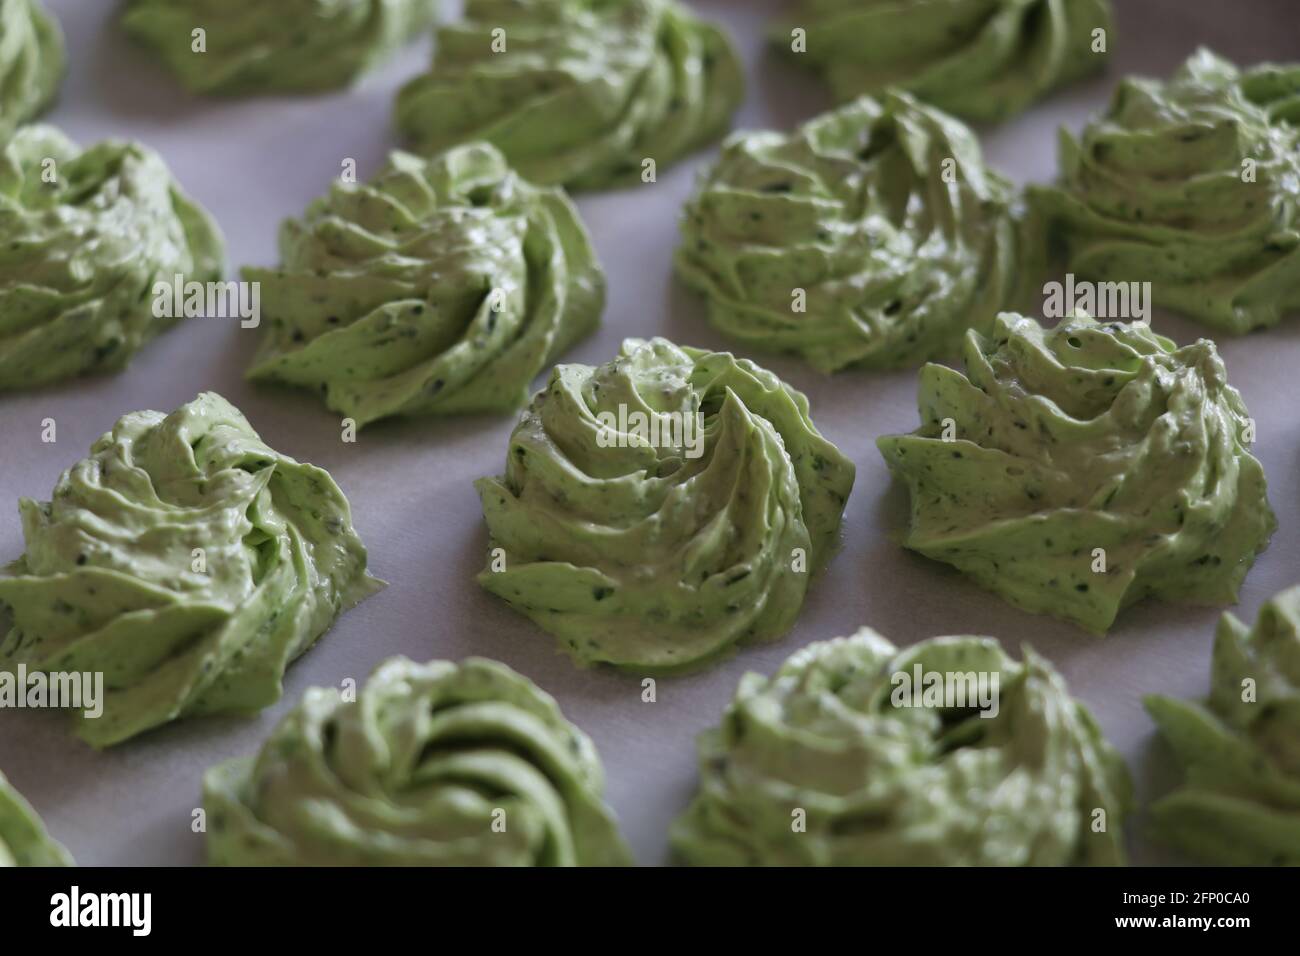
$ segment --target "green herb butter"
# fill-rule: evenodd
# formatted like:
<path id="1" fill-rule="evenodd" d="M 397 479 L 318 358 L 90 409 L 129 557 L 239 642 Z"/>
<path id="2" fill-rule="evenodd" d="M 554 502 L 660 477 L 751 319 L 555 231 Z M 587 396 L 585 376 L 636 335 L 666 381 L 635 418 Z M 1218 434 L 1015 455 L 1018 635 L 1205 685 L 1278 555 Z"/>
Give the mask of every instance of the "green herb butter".
<path id="1" fill-rule="evenodd" d="M 1202 48 L 1165 82 L 1130 78 L 1120 84 L 1106 113 L 1089 123 L 1078 140 L 1063 130 L 1060 140 L 1060 186 L 1030 188 L 1029 197 L 1066 253 L 1068 270 L 1090 280 L 1150 282 L 1153 302 L 1227 332 L 1243 333 L 1276 324 L 1289 312 L 1300 311 L 1300 64 L 1258 66 L 1244 72 Z"/>
<path id="2" fill-rule="evenodd" d="M 595 329 L 604 301 L 604 279 L 577 211 L 560 189 L 534 187 L 514 174 L 497 148 L 481 143 L 454 148 L 429 160 L 395 151 L 382 171 L 367 185 L 338 184 L 310 206 L 304 218 L 287 222 L 281 230 L 281 268 L 243 270 L 244 279 L 261 284 L 264 340 L 248 376 L 316 389 L 328 405 L 363 424 L 388 416 L 512 410 L 525 403 L 533 378 L 563 350 Z"/>
<path id="3" fill-rule="evenodd" d="M 1111 865 L 1124 863 L 1123 822 L 1131 800 L 1128 773 L 1084 706 L 1070 697 L 1062 678 L 1047 661 L 1027 649 L 1022 663 L 1006 655 L 993 638 L 937 637 L 902 651 L 867 627 L 850 637 L 813 643 L 790 657 L 771 678 L 746 673 L 719 726 L 699 737 L 700 789 L 697 797 L 672 829 L 672 847 L 685 862 L 696 865 L 966 865 L 989 866 Z M 918 668 L 924 674 L 973 676 L 996 688 L 995 707 L 921 705 L 897 691 Z"/>
<path id="4" fill-rule="evenodd" d="M 0 0 L 0 144 L 8 139 L 17 127 L 42 112 L 56 96 L 66 65 L 66 56 L 62 32 L 55 18 L 46 11 L 39 0 Z"/>
<path id="5" fill-rule="evenodd" d="M 212 713 L 252 713 L 278 700 L 285 667 L 313 644 L 342 611 L 383 586 L 366 574 L 366 552 L 352 528 L 348 503 L 327 472 L 276 452 L 263 443 L 239 411 L 218 395 L 206 392 L 169 415 L 151 411 L 127 414 L 92 446 L 89 456 L 61 474 L 50 501 L 19 500 L 27 553 L 0 575 L 0 614 L 12 622 L 0 645 L 0 671 L 103 673 L 105 689 L 101 716 L 76 715 L 78 735 L 96 747 L 112 745 L 177 718 Z"/>
<path id="6" fill-rule="evenodd" d="M 0 391 L 32 387 L 92 371 L 121 369 L 144 343 L 173 324 L 180 316 L 156 315 L 155 282 L 219 280 L 224 270 L 222 237 L 210 217 L 181 191 L 160 156 L 143 145 L 110 140 L 82 150 L 52 126 L 24 126 L 4 145 L 0 160 Z"/>
<path id="7" fill-rule="evenodd" d="M 1109 0 L 800 0 L 772 31 L 772 43 L 798 63 L 822 72 L 837 97 L 843 101 L 895 85 L 949 112 L 974 121 L 996 121 L 1017 114 L 1052 90 L 1101 68 L 1113 42 Z"/>
<path id="8" fill-rule="evenodd" d="M 747 346 L 798 352 L 819 369 L 827 372 L 851 366 L 896 367 L 955 352 L 967 327 L 987 331 L 997 311 L 1012 306 L 1017 276 L 1032 256 L 1019 239 L 1018 210 L 1010 183 L 984 166 L 977 139 L 964 125 L 902 93 L 888 92 L 878 99 L 863 98 L 805 124 L 791 136 L 766 131 L 733 136 L 685 209 L 676 266 L 685 282 L 707 295 L 711 323 Z"/>
<path id="9" fill-rule="evenodd" d="M 612 866 L 632 862 L 603 796 L 603 771 L 591 740 L 563 717 L 555 701 L 525 677 L 494 661 L 474 657 L 457 665 L 443 660 L 420 665 L 396 656 L 381 663 L 354 700 L 345 702 L 337 688 L 311 688 L 278 726 L 256 756 L 214 766 L 203 780 L 209 855 L 212 863 L 231 865 Z"/>
<path id="10" fill-rule="evenodd" d="M 912 505 L 904 546 L 953 565 L 1020 608 L 1069 620 L 1093 632 L 1106 632 L 1121 608 L 1145 596 L 1196 605 L 1235 602 L 1240 583 L 1276 526 L 1261 465 L 1248 451 L 1254 425 L 1212 342 L 1203 339 L 1180 348 L 1143 324 L 1099 323 L 1084 315 L 1071 316 L 1050 330 L 1020 315 L 1002 314 L 990 336 L 969 332 L 965 346 L 965 374 L 937 364 L 922 368 L 918 401 L 923 424 L 913 434 L 882 437 L 877 443 L 891 471 L 910 488 Z"/>
<path id="11" fill-rule="evenodd" d="M 1300 865 L 1300 586 L 1283 592 L 1264 605 L 1252 629 L 1229 613 L 1222 617 L 1215 638 L 1209 699 L 1203 704 L 1152 695 L 1144 703 L 1187 774 L 1184 786 L 1153 804 L 1149 814 L 1154 836 L 1190 854 L 1220 865 Z"/>
<path id="12" fill-rule="evenodd" d="M 585 190 L 639 182 L 723 134 L 743 94 L 743 71 L 731 43 L 717 26 L 701 21 L 678 0 L 467 0 L 464 20 L 439 28 L 432 71 L 411 81 L 398 94 L 396 123 L 421 152 L 435 152 L 461 142 L 485 139 L 500 148 L 516 168 L 531 181 Z"/>
<path id="13" fill-rule="evenodd" d="M 121 19 L 126 32 L 154 49 L 187 89 L 197 93 L 231 95 L 283 92 L 314 92 L 348 85 L 434 23 L 440 0 L 129 0 Z"/>
<path id="14" fill-rule="evenodd" d="M 0 772 L 0 868 L 15 866 L 71 866 L 74 862 L 66 849 L 50 837 L 42 822 L 33 809 Z"/>
<path id="15" fill-rule="evenodd" d="M 490 535 L 488 566 L 477 580 L 557 638 L 578 664 L 602 662 L 643 670 L 680 668 L 705 662 L 743 642 L 776 639 L 793 626 L 812 575 L 835 549 L 843 510 L 854 480 L 854 466 L 812 425 L 806 397 L 749 360 L 656 340 L 627 340 L 616 360 L 598 367 L 559 365 L 512 433 L 505 474 L 476 482 Z"/>

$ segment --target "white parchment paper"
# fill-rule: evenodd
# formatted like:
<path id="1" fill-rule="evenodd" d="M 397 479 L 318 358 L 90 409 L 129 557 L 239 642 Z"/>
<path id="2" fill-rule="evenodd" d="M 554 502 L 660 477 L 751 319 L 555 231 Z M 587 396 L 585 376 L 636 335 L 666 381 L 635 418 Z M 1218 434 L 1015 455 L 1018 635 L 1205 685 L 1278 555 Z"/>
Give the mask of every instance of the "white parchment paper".
<path id="1" fill-rule="evenodd" d="M 1013 650 L 1028 642 L 1055 662 L 1129 762 L 1142 804 L 1175 784 L 1177 771 L 1139 703 L 1143 693 L 1197 696 L 1206 692 L 1212 632 L 1219 612 L 1146 603 L 1128 610 L 1107 639 L 1013 609 L 943 566 L 903 550 L 888 537 L 903 518 L 907 496 L 890 482 L 873 439 L 916 426 L 915 373 L 819 375 L 797 360 L 751 355 L 809 394 L 817 426 L 858 464 L 858 479 L 845 516 L 844 548 L 814 585 L 793 633 L 690 677 L 659 680 L 657 703 L 645 704 L 635 677 L 576 669 L 545 634 L 474 584 L 487 543 L 472 480 L 501 469 L 514 416 L 386 423 L 364 430 L 356 444 L 341 442 L 339 420 L 307 392 L 249 386 L 242 377 L 258 335 L 231 320 L 193 319 L 148 346 L 125 373 L 0 397 L 0 562 L 23 552 L 15 499 L 48 497 L 57 476 L 123 413 L 147 407 L 169 411 L 207 388 L 233 401 L 274 448 L 329 469 L 349 497 L 375 572 L 392 586 L 347 615 L 287 673 L 285 699 L 256 718 L 190 719 L 100 754 L 75 740 L 57 712 L 0 711 L 0 767 L 40 811 L 53 832 L 83 864 L 182 864 L 203 862 L 203 837 L 190 829 L 206 766 L 253 750 L 306 687 L 364 678 L 382 657 L 400 652 L 418 659 L 485 655 L 509 663 L 558 697 L 567 716 L 595 738 L 607 770 L 609 798 L 641 863 L 667 862 L 666 830 L 695 787 L 694 736 L 717 719 L 745 669 L 769 672 L 798 647 L 870 624 L 902 646 L 941 633 L 991 633 Z M 428 62 L 430 42 L 417 43 L 350 91 L 314 97 L 203 100 L 186 95 L 159 65 L 120 34 L 114 2 L 46 0 L 67 33 L 71 67 L 58 106 L 46 117 L 84 144 L 109 136 L 140 139 L 160 151 L 186 189 L 216 215 L 227 238 L 232 275 L 243 264 L 275 265 L 277 226 L 324 190 L 348 156 L 368 178 L 398 142 L 390 121 L 393 93 Z M 1201 42 L 1236 60 L 1300 59 L 1300 14 L 1291 0 L 1120 0 L 1109 72 L 1068 89 L 1000 127 L 980 130 L 988 160 L 1020 182 L 1053 177 L 1057 126 L 1078 128 L 1124 73 L 1167 74 Z M 679 209 L 712 150 L 659 173 L 658 183 L 577 199 L 609 278 L 610 299 L 600 332 L 565 358 L 595 364 L 611 358 L 623 337 L 661 334 L 690 345 L 732 347 L 704 323 L 702 304 L 674 280 L 671 266 Z M 1281 529 L 1246 581 L 1237 613 L 1251 617 L 1269 595 L 1300 580 L 1299 318 L 1267 333 L 1219 343 L 1230 372 L 1258 423 L 1257 453 L 1265 465 Z M 787 128 L 831 105 L 819 83 L 765 51 L 762 29 L 785 5 L 779 0 L 687 0 L 701 13 L 725 22 L 748 63 L 749 89 L 737 126 Z M 1129 828 L 1134 862 L 1180 862 L 1142 839 L 1140 815 Z M 1192 323 L 1156 313 L 1154 327 L 1184 343 L 1204 332 Z M 57 420 L 57 443 L 41 443 L 41 421 Z"/>

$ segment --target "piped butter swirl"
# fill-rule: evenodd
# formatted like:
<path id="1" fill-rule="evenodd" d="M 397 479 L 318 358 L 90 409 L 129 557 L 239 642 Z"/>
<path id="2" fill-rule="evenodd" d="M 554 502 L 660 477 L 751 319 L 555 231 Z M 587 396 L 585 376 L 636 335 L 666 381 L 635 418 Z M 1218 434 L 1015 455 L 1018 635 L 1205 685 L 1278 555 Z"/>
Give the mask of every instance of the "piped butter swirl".
<path id="1" fill-rule="evenodd" d="M 852 366 L 898 367 L 956 351 L 967 327 L 987 331 L 995 314 L 1018 296 L 1017 277 L 1031 256 L 1019 239 L 1019 212 L 1010 183 L 984 165 L 977 139 L 964 125 L 902 93 L 888 92 L 879 99 L 863 98 L 813 120 L 788 136 L 771 131 L 733 136 L 686 206 L 675 266 L 684 280 L 707 296 L 710 322 L 749 347 L 798 352 L 823 372 Z"/>
<path id="2" fill-rule="evenodd" d="M 868 627 L 850 637 L 812 643 L 789 658 L 772 677 L 746 673 L 719 725 L 699 737 L 700 792 L 672 830 L 672 845 L 688 864 L 719 866 L 969 865 L 986 866 L 1116 865 L 1124 863 L 1123 820 L 1131 799 L 1128 772 L 1083 705 L 1071 697 L 1062 678 L 1047 661 L 1027 649 L 1023 663 L 1006 655 L 993 638 L 936 637 L 901 651 Z M 971 694 L 945 699 L 904 683 L 916 673 Z"/>
<path id="3" fill-rule="evenodd" d="M 1108 631 L 1121 608 L 1146 596 L 1196 605 L 1235 602 L 1239 585 L 1276 526 L 1262 467 L 1248 449 L 1255 427 L 1212 342 L 1203 339 L 1180 348 L 1143 324 L 1099 323 L 1083 314 L 1069 317 L 1052 329 L 1016 314 L 1002 314 L 989 337 L 969 332 L 964 351 L 965 373 L 934 364 L 921 369 L 918 403 L 923 424 L 913 434 L 882 437 L 877 443 L 891 471 L 909 486 L 912 502 L 904 546 L 953 565 L 1020 608 L 1072 621 L 1094 632 Z"/>
<path id="4" fill-rule="evenodd" d="M 527 179 L 543 184 L 563 184 L 572 189 L 594 189 L 639 182 L 660 169 L 722 135 L 740 100 L 744 84 L 742 68 L 729 40 L 717 26 L 701 20 L 677 0 L 467 0 L 464 21 L 443 25 L 437 32 L 433 68 L 401 89 L 396 106 L 397 124 L 421 153 L 435 152 L 464 141 L 485 140 L 499 147 Z"/>
<path id="5" fill-rule="evenodd" d="M 239 411 L 217 394 L 205 393 L 168 415 L 149 410 L 126 415 L 91 447 L 90 454 L 60 475 L 50 501 L 19 500 L 26 553 L 0 576 L 0 616 L 7 614 L 12 624 L 0 643 L 0 671 L 103 675 L 102 713 L 75 712 L 78 735 L 96 747 L 110 746 L 178 718 L 205 714 L 254 712 L 279 700 L 284 670 L 331 626 L 339 614 L 383 585 L 366 574 L 366 551 L 352 527 L 349 504 L 327 472 L 274 451 L 262 441 Z"/>
<path id="6" fill-rule="evenodd" d="M 186 88 L 197 93 L 235 95 L 280 92 L 313 92 L 348 85 L 433 23 L 441 0 L 129 0 L 121 19 L 126 32 L 153 48 Z"/>
<path id="7" fill-rule="evenodd" d="M 1101 68 L 1114 41 L 1109 0 L 801 0 L 772 32 L 773 43 L 797 62 L 822 72 L 837 98 L 845 100 L 892 86 L 906 90 L 948 112 L 975 121 L 1001 120 L 1020 112 L 1052 90 Z"/>
<path id="8" fill-rule="evenodd" d="M 1149 282 L 1153 301 L 1220 330 L 1239 334 L 1273 325 L 1300 308 L 1300 64 L 1259 66 L 1243 71 L 1202 48 L 1166 81 L 1128 77 L 1118 87 L 1106 113 L 1088 124 L 1078 139 L 1063 131 L 1060 140 L 1060 180 L 1056 187 L 1030 187 L 1030 201 L 1041 211 L 1072 272 L 1089 280 Z"/>
<path id="9" fill-rule="evenodd" d="M 243 277 L 261 285 L 264 338 L 248 376 L 317 390 L 326 404 L 362 425 L 389 416 L 513 410 L 526 402 L 533 379 L 562 351 L 595 328 L 604 304 L 605 281 L 578 213 L 560 189 L 535 187 L 518 176 L 495 147 L 479 143 L 457 147 L 428 160 L 396 151 L 376 177 L 366 184 L 338 184 L 309 207 L 303 219 L 286 221 L 280 236 L 282 262 L 278 269 L 246 268 Z"/>
<path id="10" fill-rule="evenodd" d="M 183 193 L 160 156 L 146 146 L 109 139 L 83 150 L 52 126 L 34 125 L 21 128 L 4 146 L 0 158 L 0 370 L 0 391 L 38 386 L 92 371 L 122 369 L 141 346 L 180 318 L 158 309 L 155 283 L 214 281 L 224 272 L 224 246 L 219 230 L 206 212 Z"/>
<path id="11" fill-rule="evenodd" d="M 310 688 L 254 757 L 236 759 L 212 768 L 203 779 L 209 860 L 224 865 L 612 866 L 630 863 L 630 855 L 602 798 L 603 772 L 592 741 L 564 718 L 555 701 L 525 677 L 494 661 L 472 658 L 458 664 L 440 660 L 421 665 L 399 656 L 382 662 L 353 700 L 344 701 L 337 688 Z"/>
<path id="12" fill-rule="evenodd" d="M 488 565 L 478 582 L 554 635 L 575 661 L 651 669 L 681 668 L 707 661 L 743 642 L 775 639 L 789 630 L 802 604 L 810 576 L 833 551 L 854 474 L 854 465 L 815 429 L 804 396 L 749 360 L 655 340 L 627 340 L 618 358 L 603 366 L 559 365 L 511 435 L 505 474 L 477 482 L 490 537 Z"/>

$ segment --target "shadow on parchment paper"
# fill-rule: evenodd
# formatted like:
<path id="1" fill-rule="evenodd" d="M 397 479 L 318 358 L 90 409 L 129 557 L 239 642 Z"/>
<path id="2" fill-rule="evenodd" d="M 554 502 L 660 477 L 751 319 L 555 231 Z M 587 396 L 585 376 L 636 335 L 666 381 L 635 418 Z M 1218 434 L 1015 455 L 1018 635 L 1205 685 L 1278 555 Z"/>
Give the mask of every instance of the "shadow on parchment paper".
<path id="1" fill-rule="evenodd" d="M 827 86 L 815 70 L 803 68 L 769 43 L 760 58 L 754 74 L 749 77 L 751 84 L 757 87 L 758 95 L 774 120 L 770 127 L 787 133 L 803 123 L 833 108 L 835 104 Z"/>
<path id="2" fill-rule="evenodd" d="M 72 764 L 88 750 L 87 746 L 72 735 L 70 714 L 54 709 L 7 709 L 4 718 L 4 732 L 6 739 L 24 742 L 24 746 L 14 749 L 12 754 L 6 753 L 5 763 L 0 769 L 31 804 L 43 813 L 48 808 L 62 805 L 67 787 L 58 787 L 62 769 Z"/>
<path id="3" fill-rule="evenodd" d="M 207 863 L 205 832 L 194 832 L 193 812 L 202 802 L 201 787 L 196 785 L 191 807 L 182 806 L 163 815 L 153 817 L 142 827 L 133 829 L 128 833 L 119 831 L 123 840 L 109 850 L 106 859 L 112 861 L 132 859 L 169 859 L 168 866 L 198 866 Z M 181 855 L 184 859 L 172 860 L 172 855 Z M 182 848 L 181 854 L 175 854 L 178 847 Z"/>
<path id="4" fill-rule="evenodd" d="M 1182 768 L 1152 722 L 1150 733 L 1144 737 L 1139 746 L 1136 759 L 1128 763 L 1134 794 L 1134 804 L 1125 825 L 1126 833 L 1126 847 L 1130 855 L 1129 864 L 1140 866 L 1180 866 L 1193 865 L 1198 862 L 1176 850 L 1158 844 L 1148 838 L 1148 828 L 1150 824 L 1149 808 L 1152 803 L 1167 795 L 1179 786 L 1184 776 Z"/>
<path id="5" fill-rule="evenodd" d="M 107 112 L 130 119 L 146 118 L 155 122 L 192 122 L 197 113 L 218 111 L 233 104 L 200 97 L 185 91 L 177 78 L 149 48 L 136 42 L 124 32 L 118 20 L 122 7 L 114 2 L 103 5 L 92 45 L 93 53 L 89 67 L 91 80 L 84 92 L 97 100 Z M 80 19 L 71 23 L 76 29 L 85 30 L 89 25 Z"/>
<path id="6" fill-rule="evenodd" d="M 739 358 L 745 358 L 775 374 L 783 381 L 809 397 L 813 422 L 817 424 L 818 408 L 823 405 L 830 407 L 830 398 L 837 388 L 847 385 L 861 387 L 870 380 L 870 374 L 852 370 L 843 371 L 833 376 L 819 372 L 795 353 L 756 349 L 722 334 L 710 324 L 707 318 L 707 304 L 704 296 L 691 289 L 672 271 L 665 278 L 666 318 L 661 328 L 653 333 L 667 338 L 676 344 L 732 353 Z"/>

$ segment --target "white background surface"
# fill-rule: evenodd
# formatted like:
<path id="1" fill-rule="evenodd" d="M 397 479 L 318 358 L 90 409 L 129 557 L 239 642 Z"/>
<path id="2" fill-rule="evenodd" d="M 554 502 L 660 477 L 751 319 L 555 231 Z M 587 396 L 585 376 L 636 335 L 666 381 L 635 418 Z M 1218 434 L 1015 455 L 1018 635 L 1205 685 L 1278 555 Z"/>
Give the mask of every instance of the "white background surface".
<path id="1" fill-rule="evenodd" d="M 845 547 L 815 584 L 793 633 L 690 677 L 659 680 L 657 704 L 641 704 L 639 680 L 610 671 L 580 671 L 554 649 L 553 640 L 474 584 L 487 543 L 472 480 L 501 469 L 514 416 L 381 423 L 363 431 L 356 445 L 341 442 L 339 420 L 308 392 L 251 386 L 241 379 L 259 335 L 230 320 L 190 319 L 147 347 L 124 374 L 78 380 L 34 393 L 0 395 L 0 562 L 23 552 L 16 498 L 47 498 L 58 475 L 123 413 L 147 407 L 170 411 L 203 389 L 217 390 L 241 408 L 271 447 L 329 469 L 352 502 L 355 524 L 389 589 L 349 613 L 287 673 L 285 699 L 256 717 L 182 721 L 101 754 L 76 741 L 57 712 L 0 711 L 0 767 L 40 811 L 52 831 L 83 864 L 191 864 L 204 860 L 202 837 L 189 829 L 203 770 L 218 760 L 252 751 L 307 686 L 364 678 L 381 658 L 398 652 L 419 659 L 479 654 L 505 661 L 558 697 L 567 716 L 594 737 L 607 769 L 609 799 L 641 863 L 667 862 L 666 829 L 695 786 L 694 736 L 717 719 L 745 669 L 770 672 L 795 648 L 870 623 L 900 646 L 945 633 L 992 633 L 1012 651 L 1029 641 L 1059 667 L 1131 766 L 1141 804 L 1169 789 L 1178 775 L 1139 703 L 1143 693 L 1204 694 L 1216 611 L 1144 603 L 1125 612 L 1108 638 L 1095 638 L 1067 624 L 1019 612 L 940 565 L 903 550 L 886 536 L 905 516 L 906 495 L 891 484 L 873 439 L 916 427 L 915 373 L 819 375 L 795 359 L 751 355 L 809 394 L 816 424 L 859 468 L 845 517 Z M 83 144 L 112 135 L 142 140 L 161 152 L 184 187 L 216 216 L 227 238 L 231 275 L 244 264 L 275 265 L 277 225 L 327 188 L 345 156 L 357 159 L 360 179 L 373 175 L 397 140 L 390 121 L 392 97 L 402 81 L 425 68 L 431 44 L 423 39 L 348 92 L 312 97 L 211 101 L 188 97 L 159 65 L 119 34 L 114 2 L 48 0 L 67 34 L 71 67 L 51 120 Z M 1121 0 L 1109 72 L 1063 91 L 1001 127 L 980 130 L 988 160 L 1019 182 L 1052 178 L 1057 125 L 1078 128 L 1125 72 L 1165 75 L 1201 42 L 1236 60 L 1300 59 L 1300 14 L 1293 0 Z M 564 359 L 596 364 L 612 358 L 622 337 L 662 334 L 686 344 L 730 347 L 703 322 L 702 304 L 674 280 L 670 263 L 679 209 L 712 150 L 659 173 L 659 183 L 577 199 L 608 275 L 610 295 L 603 327 Z M 1300 319 L 1270 331 L 1219 345 L 1255 419 L 1280 531 L 1245 583 L 1238 613 L 1252 617 L 1269 595 L 1300 580 L 1300 418 Z M 699 13 L 725 21 L 747 62 L 750 86 L 736 126 L 787 128 L 831 105 L 817 82 L 763 50 L 762 29 L 785 5 L 778 0 L 692 0 Z M 1128 828 L 1135 863 L 1179 861 L 1142 840 L 1140 815 Z M 1156 313 L 1155 329 L 1185 343 L 1204 331 L 1188 322 Z M 41 419 L 58 421 L 58 443 L 40 443 Z"/>

